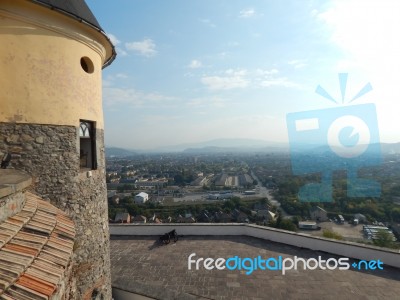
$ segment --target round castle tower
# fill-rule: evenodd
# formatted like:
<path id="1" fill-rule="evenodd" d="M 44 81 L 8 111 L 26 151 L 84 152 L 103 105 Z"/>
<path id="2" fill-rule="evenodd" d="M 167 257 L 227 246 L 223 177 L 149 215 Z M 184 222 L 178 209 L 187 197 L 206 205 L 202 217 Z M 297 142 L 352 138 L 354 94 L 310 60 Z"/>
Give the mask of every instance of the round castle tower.
<path id="1" fill-rule="evenodd" d="M 7 153 L 11 154 L 11 168 L 25 171 L 33 177 L 32 190 L 69 215 L 75 224 L 76 236 L 74 247 L 74 258 L 73 277 L 70 284 L 75 287 L 69 299 L 111 299 L 108 217 L 106 192 L 102 100 L 102 69 L 113 61 L 116 54 L 112 44 L 103 31 L 84 0 L 2 0 L 0 6 L 0 107 L 0 159 Z"/>

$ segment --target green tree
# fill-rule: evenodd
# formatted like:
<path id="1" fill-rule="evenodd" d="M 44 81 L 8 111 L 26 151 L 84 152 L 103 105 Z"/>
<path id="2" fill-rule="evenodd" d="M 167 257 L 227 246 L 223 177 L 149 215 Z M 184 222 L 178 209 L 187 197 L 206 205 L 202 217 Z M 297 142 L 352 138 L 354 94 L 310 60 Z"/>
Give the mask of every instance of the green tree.
<path id="1" fill-rule="evenodd" d="M 282 219 L 278 228 L 291 231 L 297 231 L 297 228 L 295 224 L 289 219 Z"/>
<path id="2" fill-rule="evenodd" d="M 379 230 L 376 236 L 376 239 L 373 240 L 374 245 L 381 247 L 392 248 L 394 243 L 393 242 L 393 237 L 388 231 L 384 230 Z"/>
<path id="3" fill-rule="evenodd" d="M 282 222 L 282 218 L 281 213 L 278 209 L 278 215 L 277 219 L 275 223 L 275 227 L 278 228 L 280 228 Z"/>
<path id="4" fill-rule="evenodd" d="M 174 181 L 176 185 L 183 185 L 184 183 L 184 177 L 180 174 L 178 174 L 174 176 Z"/>

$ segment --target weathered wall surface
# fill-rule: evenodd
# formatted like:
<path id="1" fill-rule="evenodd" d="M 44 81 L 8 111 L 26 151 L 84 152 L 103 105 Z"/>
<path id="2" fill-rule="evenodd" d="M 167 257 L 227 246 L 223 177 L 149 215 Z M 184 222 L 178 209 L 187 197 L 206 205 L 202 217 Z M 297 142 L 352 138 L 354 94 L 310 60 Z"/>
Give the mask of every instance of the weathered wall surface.
<path id="1" fill-rule="evenodd" d="M 74 220 L 77 232 L 74 254 L 73 280 L 76 284 L 76 288 L 71 289 L 70 299 L 90 299 L 93 292 L 103 295 L 104 299 L 111 299 L 111 289 L 107 199 L 104 166 L 105 166 L 103 134 L 103 130 L 96 130 L 96 137 L 98 169 L 89 173 L 85 170 L 80 170 L 79 163 L 79 141 L 78 128 L 71 126 L 64 126 L 29 124 L 0 123 L 0 154 L 7 152 L 13 154 L 10 167 L 25 171 L 33 176 L 32 189 L 53 204 L 67 213 Z"/>
<path id="2" fill-rule="evenodd" d="M 1 222 L 5 220 L 9 217 L 13 215 L 21 210 L 25 202 L 25 200 L 24 195 L 22 191 L 19 191 L 4 197 L 0 197 L 0 222 Z"/>

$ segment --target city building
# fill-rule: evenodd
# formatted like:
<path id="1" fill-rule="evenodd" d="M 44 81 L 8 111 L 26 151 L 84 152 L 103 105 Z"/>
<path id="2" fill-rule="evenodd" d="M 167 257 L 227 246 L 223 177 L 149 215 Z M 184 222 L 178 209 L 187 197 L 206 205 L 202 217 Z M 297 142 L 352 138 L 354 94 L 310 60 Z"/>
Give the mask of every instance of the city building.
<path id="1" fill-rule="evenodd" d="M 191 185 L 194 186 L 202 186 L 206 184 L 207 184 L 208 180 L 207 177 L 205 177 L 201 176 L 197 178 L 191 182 Z"/>
<path id="2" fill-rule="evenodd" d="M 319 222 L 324 222 L 329 220 L 327 213 L 324 209 L 318 206 L 315 206 L 310 209 L 310 216 L 312 220 L 315 220 Z"/>
<path id="3" fill-rule="evenodd" d="M 141 215 L 138 215 L 134 217 L 131 220 L 132 223 L 138 223 L 145 224 L 147 222 L 147 218 L 146 217 Z"/>
<path id="4" fill-rule="evenodd" d="M 115 219 L 113 220 L 117 223 L 131 223 L 131 217 L 129 213 L 117 213 Z"/>
<path id="5" fill-rule="evenodd" d="M 366 223 L 367 221 L 367 220 L 366 216 L 360 213 L 356 213 L 358 214 L 354 214 L 353 218 L 355 219 L 353 220 L 358 220 L 359 223 Z"/>
<path id="6" fill-rule="evenodd" d="M 134 200 L 135 203 L 138 204 L 144 204 L 147 200 L 148 202 L 149 196 L 148 194 L 144 192 L 140 192 L 139 194 L 135 195 Z"/>
<path id="7" fill-rule="evenodd" d="M 155 180 L 153 181 L 136 181 L 135 183 L 135 187 L 141 189 L 155 189 L 163 187 L 168 181 L 166 180 Z"/>

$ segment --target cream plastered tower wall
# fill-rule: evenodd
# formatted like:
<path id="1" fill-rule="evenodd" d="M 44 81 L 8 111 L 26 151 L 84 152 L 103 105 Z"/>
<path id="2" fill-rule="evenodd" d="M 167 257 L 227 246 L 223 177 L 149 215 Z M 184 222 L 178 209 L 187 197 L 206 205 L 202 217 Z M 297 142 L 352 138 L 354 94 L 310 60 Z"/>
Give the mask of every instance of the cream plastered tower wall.
<path id="1" fill-rule="evenodd" d="M 0 159 L 4 153 L 10 153 L 12 158 L 10 167 L 25 171 L 33 176 L 33 190 L 52 203 L 69 214 L 75 223 L 77 233 L 74 248 L 74 264 L 73 275 L 68 282 L 70 293 L 64 299 L 111 299 L 111 289 L 107 200 L 106 196 L 102 96 L 101 91 L 102 83 L 101 73 L 103 67 L 112 61 L 115 56 L 113 45 L 102 31 L 72 16 L 28 0 L 1 0 L 0 8 Z M 93 134 L 93 152 L 95 163 L 89 168 L 82 168 L 82 147 L 79 128 L 81 119 L 91 121 L 94 127 Z"/>
<path id="2" fill-rule="evenodd" d="M 3 0 L 0 7 L 0 44 L 0 71 L 1 103 L 0 122 L 14 122 L 65 125 L 77 126 L 79 119 L 97 120 L 96 128 L 103 128 L 103 119 L 101 91 L 101 71 L 106 59 L 110 57 L 112 49 L 105 37 L 94 29 L 71 18 L 29 1 L 9 0 Z M 92 74 L 86 73 L 82 68 L 80 62 L 81 57 L 87 57 L 93 62 L 94 70 Z"/>

